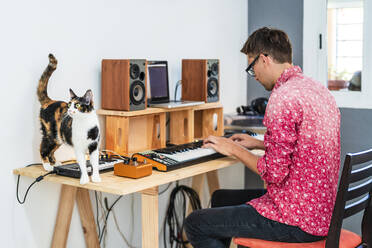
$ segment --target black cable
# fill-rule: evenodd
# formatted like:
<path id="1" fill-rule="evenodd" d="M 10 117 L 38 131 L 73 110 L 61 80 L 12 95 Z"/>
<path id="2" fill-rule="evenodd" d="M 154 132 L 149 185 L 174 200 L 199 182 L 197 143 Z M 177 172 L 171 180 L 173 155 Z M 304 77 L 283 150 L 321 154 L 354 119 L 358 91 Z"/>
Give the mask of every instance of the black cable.
<path id="1" fill-rule="evenodd" d="M 112 154 L 114 155 L 110 155 L 110 158 L 116 158 L 124 161 L 125 162 L 129 162 L 130 161 L 130 157 L 128 157 L 124 155 L 118 155 Z"/>
<path id="2" fill-rule="evenodd" d="M 170 121 L 170 120 L 169 118 L 166 122 L 166 126 L 168 126 Z"/>
<path id="3" fill-rule="evenodd" d="M 168 184 L 166 188 L 162 191 L 157 194 L 160 195 L 167 191 L 172 184 L 172 182 Z"/>
<path id="4" fill-rule="evenodd" d="M 166 127 L 169 125 L 170 121 L 170 119 L 168 115 L 167 114 Z M 159 140 L 160 136 L 160 132 L 159 135 L 157 137 Z"/>
<path id="5" fill-rule="evenodd" d="M 177 93 L 177 92 L 179 85 L 182 85 L 182 80 L 178 80 L 180 81 L 177 81 L 175 89 L 174 101 L 176 101 Z"/>
<path id="6" fill-rule="evenodd" d="M 143 156 L 139 153 L 133 153 L 129 159 L 129 161 L 133 160 L 133 159 L 135 155 L 138 155 Z"/>
<path id="7" fill-rule="evenodd" d="M 102 239 L 104 235 L 105 230 L 107 225 L 107 221 L 110 213 L 112 209 L 115 205 L 122 197 L 123 196 L 119 196 L 114 202 L 109 209 L 108 206 L 107 198 L 104 199 L 106 208 L 108 211 L 105 218 L 105 223 L 102 230 L 101 235 L 99 238 L 100 245 L 102 240 Z"/>
<path id="8" fill-rule="evenodd" d="M 97 195 L 97 191 L 95 191 L 95 195 L 96 209 L 96 219 L 98 230 L 98 237 L 100 237 L 100 233 L 101 229 L 100 231 L 99 215 L 98 201 L 97 197 L 98 199 Z"/>
<path id="9" fill-rule="evenodd" d="M 183 226 L 186 215 L 186 197 L 188 197 L 190 203 L 193 210 L 201 209 L 200 199 L 196 191 L 191 188 L 184 185 L 180 185 L 175 187 L 172 191 L 170 196 L 169 203 L 166 214 L 164 222 L 164 231 L 163 235 L 164 247 L 167 248 L 167 242 L 166 233 L 167 225 L 169 230 L 169 235 L 168 240 L 172 248 L 174 243 L 176 248 L 186 248 L 186 246 L 189 242 L 186 240 L 184 240 L 183 233 Z M 182 208 L 181 218 L 179 218 L 176 210 L 180 208 L 175 205 L 177 194 L 181 194 L 182 200 L 181 205 L 182 203 Z"/>
<path id="10" fill-rule="evenodd" d="M 34 182 L 30 184 L 26 191 L 26 192 L 22 201 L 19 198 L 19 184 L 20 176 L 19 174 L 17 180 L 16 193 L 16 197 L 19 204 L 24 204 L 26 200 L 26 198 L 30 189 L 35 183 L 39 182 L 44 179 L 44 177 L 51 174 L 55 174 L 57 172 L 53 171 L 51 171 L 47 173 L 36 178 Z M 27 167 L 35 165 L 42 165 L 39 163 L 33 163 L 35 164 L 30 164 L 25 167 Z"/>

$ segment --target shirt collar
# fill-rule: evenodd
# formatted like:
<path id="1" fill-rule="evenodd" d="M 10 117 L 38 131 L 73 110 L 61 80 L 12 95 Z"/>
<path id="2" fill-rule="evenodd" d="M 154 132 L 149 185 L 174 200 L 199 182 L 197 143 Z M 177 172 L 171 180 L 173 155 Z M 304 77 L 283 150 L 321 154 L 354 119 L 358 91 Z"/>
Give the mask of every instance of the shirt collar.
<path id="1" fill-rule="evenodd" d="M 292 66 L 289 68 L 285 69 L 278 79 L 277 80 L 275 84 L 274 89 L 276 89 L 278 88 L 286 82 L 293 76 L 296 74 L 301 73 L 303 72 L 299 66 Z"/>

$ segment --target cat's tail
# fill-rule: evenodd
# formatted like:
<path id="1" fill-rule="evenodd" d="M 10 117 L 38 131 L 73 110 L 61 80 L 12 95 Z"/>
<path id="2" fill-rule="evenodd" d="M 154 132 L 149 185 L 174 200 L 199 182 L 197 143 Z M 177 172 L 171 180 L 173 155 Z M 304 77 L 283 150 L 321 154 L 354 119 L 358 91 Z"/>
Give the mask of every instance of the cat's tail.
<path id="1" fill-rule="evenodd" d="M 39 81 L 37 92 L 38 98 L 41 105 L 47 104 L 51 101 L 53 101 L 48 97 L 47 90 L 48 82 L 51 75 L 56 68 L 57 66 L 57 61 L 55 57 L 51 54 L 49 54 L 49 63 L 47 67 L 44 71 Z"/>

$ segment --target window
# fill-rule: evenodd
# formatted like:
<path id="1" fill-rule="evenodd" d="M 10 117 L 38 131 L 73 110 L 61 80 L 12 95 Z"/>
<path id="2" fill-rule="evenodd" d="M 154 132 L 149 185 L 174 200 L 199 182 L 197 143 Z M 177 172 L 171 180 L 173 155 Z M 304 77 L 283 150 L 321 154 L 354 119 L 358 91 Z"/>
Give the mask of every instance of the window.
<path id="1" fill-rule="evenodd" d="M 303 41 L 303 68 L 304 74 L 313 78 L 330 88 L 330 80 L 335 80 L 336 76 L 345 82 L 342 87 L 337 90 L 330 90 L 340 108 L 347 108 L 372 109 L 372 13 L 372 0 L 304 0 L 304 18 Z M 355 82 L 358 87 L 358 79 L 360 83 L 358 88 L 352 88 L 350 82 Z M 327 16 L 333 8 L 333 17 Z M 339 12 L 339 18 L 344 20 L 338 20 L 336 12 Z M 338 73 L 331 78 L 330 73 Z M 328 46 L 328 43 L 335 45 Z"/>
<path id="2" fill-rule="evenodd" d="M 327 56 L 328 60 L 328 88 L 331 90 L 341 90 L 346 91 L 350 90 L 357 91 L 361 91 L 361 76 L 363 57 L 363 2 L 354 0 L 328 0 L 327 9 L 327 18 L 328 52 Z"/>

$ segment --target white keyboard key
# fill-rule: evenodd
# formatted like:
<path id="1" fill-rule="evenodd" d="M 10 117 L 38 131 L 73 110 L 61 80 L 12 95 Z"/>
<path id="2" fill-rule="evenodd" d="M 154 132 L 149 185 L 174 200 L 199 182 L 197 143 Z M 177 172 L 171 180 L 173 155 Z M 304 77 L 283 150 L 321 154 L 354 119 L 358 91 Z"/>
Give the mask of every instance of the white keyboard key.
<path id="1" fill-rule="evenodd" d="M 175 154 L 162 154 L 162 155 L 170 158 L 177 161 L 178 162 L 182 162 L 191 160 L 210 155 L 215 154 L 216 152 L 214 149 L 210 148 L 199 148 L 197 149 L 191 150 L 183 152 L 179 152 Z"/>

